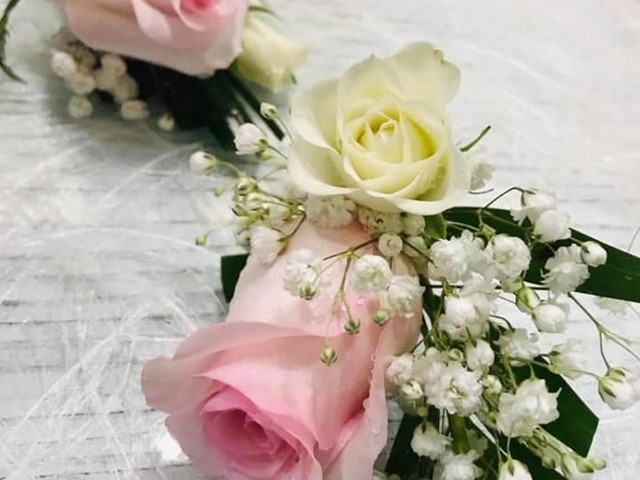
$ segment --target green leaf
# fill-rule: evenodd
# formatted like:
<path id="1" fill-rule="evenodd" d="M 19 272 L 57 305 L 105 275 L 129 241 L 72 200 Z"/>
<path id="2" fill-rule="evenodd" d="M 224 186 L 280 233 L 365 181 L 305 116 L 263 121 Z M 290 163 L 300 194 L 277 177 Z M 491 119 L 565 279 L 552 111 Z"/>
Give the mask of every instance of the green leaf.
<path id="1" fill-rule="evenodd" d="M 0 68 L 7 76 L 13 80 L 21 82 L 22 80 L 6 62 L 6 43 L 9 36 L 9 20 L 12 12 L 18 4 L 20 0 L 10 0 L 7 4 L 0 19 Z"/>
<path id="2" fill-rule="evenodd" d="M 437 239 L 442 239 L 446 237 L 446 222 L 444 216 L 441 214 L 437 215 L 425 217 L 425 231 L 426 235 L 432 238 Z"/>
<path id="3" fill-rule="evenodd" d="M 590 268 L 590 278 L 579 287 L 577 291 L 593 295 L 640 303 L 640 258 L 614 247 L 599 241 L 579 231 L 572 230 L 572 237 L 581 241 L 593 240 L 601 244 L 607 252 L 608 259 L 606 264 L 596 268 Z M 484 223 L 496 230 L 496 232 L 524 238 L 524 229 L 515 222 L 507 210 L 490 208 L 485 210 L 483 217 Z M 532 261 L 526 280 L 532 283 L 540 284 L 542 280 L 542 273 L 546 260 L 553 255 L 553 250 L 564 245 L 568 245 L 571 241 L 562 241 L 554 243 L 551 248 L 545 245 L 537 245 L 533 250 Z M 457 207 L 444 212 L 445 220 L 469 225 L 475 228 L 479 227 L 478 208 L 470 207 Z"/>
<path id="4" fill-rule="evenodd" d="M 404 477 L 416 472 L 418 468 L 419 458 L 412 449 L 410 444 L 412 439 L 415 428 L 422 423 L 422 418 L 417 416 L 403 415 L 396 437 L 394 441 L 386 467 L 386 472 L 390 474 L 395 474 Z"/>
<path id="5" fill-rule="evenodd" d="M 231 301 L 235 292 L 235 289 L 241 273 L 247 263 L 248 255 L 246 254 L 235 255 L 223 256 L 221 259 L 221 275 L 224 295 L 227 302 Z"/>

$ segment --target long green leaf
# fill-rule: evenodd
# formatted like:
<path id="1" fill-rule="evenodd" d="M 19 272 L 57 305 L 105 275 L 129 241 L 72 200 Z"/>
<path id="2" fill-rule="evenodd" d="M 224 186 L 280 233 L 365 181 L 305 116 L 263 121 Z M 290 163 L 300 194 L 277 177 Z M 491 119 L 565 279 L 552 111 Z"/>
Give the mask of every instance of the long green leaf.
<path id="1" fill-rule="evenodd" d="M 595 240 L 604 247 L 608 255 L 608 259 L 605 265 L 590 269 L 590 278 L 578 288 L 579 292 L 633 302 L 640 302 L 640 258 L 597 240 L 579 231 L 572 230 L 572 237 L 580 241 Z M 487 209 L 483 217 L 484 223 L 495 229 L 499 233 L 503 233 L 514 236 L 523 237 L 524 233 L 522 229 L 511 217 L 510 213 L 504 209 Z M 525 280 L 535 283 L 540 284 L 542 280 L 542 273 L 546 260 L 554 253 L 547 246 L 539 245 L 534 249 L 531 266 Z M 459 207 L 448 210 L 444 214 L 446 220 L 466 224 L 476 228 L 479 224 L 478 208 L 466 207 Z M 553 244 L 554 248 L 568 244 L 567 240 Z"/>

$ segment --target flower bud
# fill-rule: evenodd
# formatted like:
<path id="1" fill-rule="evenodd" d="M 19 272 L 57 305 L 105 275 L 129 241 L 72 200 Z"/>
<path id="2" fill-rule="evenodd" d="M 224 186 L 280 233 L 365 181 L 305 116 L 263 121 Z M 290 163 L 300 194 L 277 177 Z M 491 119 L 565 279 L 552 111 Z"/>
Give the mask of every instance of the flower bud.
<path id="1" fill-rule="evenodd" d="M 587 459 L 590 461 L 592 467 L 596 470 L 601 470 L 607 467 L 607 463 L 604 459 L 597 457 Z"/>
<path id="2" fill-rule="evenodd" d="M 624 370 L 615 368 L 610 368 L 606 375 L 598 380 L 598 392 L 603 401 L 611 408 L 615 410 L 625 410 L 631 407 L 637 399 L 636 391 L 633 385 L 629 380 L 628 376 Z"/>
<path id="3" fill-rule="evenodd" d="M 400 387 L 399 393 L 401 397 L 405 400 L 410 401 L 415 401 L 423 397 L 424 393 L 422 388 L 420 384 L 415 380 L 411 380 Z"/>
<path id="4" fill-rule="evenodd" d="M 273 120 L 277 118 L 278 114 L 276 106 L 272 104 L 263 101 L 260 105 L 260 113 L 262 117 L 268 120 Z"/>
<path id="5" fill-rule="evenodd" d="M 503 463 L 500 469 L 499 474 L 498 480 L 532 480 L 531 474 L 528 469 L 524 464 L 519 461 L 510 458 L 507 462 Z"/>
<path id="6" fill-rule="evenodd" d="M 567 313 L 562 307 L 553 303 L 546 302 L 542 302 L 533 309 L 532 315 L 534 323 L 540 332 L 547 333 L 562 333 L 566 328 Z"/>
<path id="7" fill-rule="evenodd" d="M 456 348 L 451 348 L 447 353 L 448 356 L 450 360 L 458 362 L 463 362 L 465 358 L 465 357 L 464 353 L 460 350 Z"/>
<path id="8" fill-rule="evenodd" d="M 300 285 L 298 292 L 300 297 L 305 300 L 311 300 L 315 297 L 317 293 L 317 289 L 314 284 L 309 282 L 305 282 Z"/>
<path id="9" fill-rule="evenodd" d="M 516 305 L 522 312 L 527 313 L 532 313 L 533 309 L 537 307 L 540 303 L 540 299 L 536 291 L 529 287 L 523 287 L 517 292 L 516 297 Z"/>
<path id="10" fill-rule="evenodd" d="M 344 327 L 345 331 L 350 335 L 354 335 L 358 333 L 359 333 L 361 324 L 359 320 L 353 318 L 349 318 Z"/>
<path id="11" fill-rule="evenodd" d="M 547 210 L 540 214 L 535 223 L 533 234 L 540 241 L 544 243 L 549 243 L 564 239 L 571 238 L 571 231 L 569 225 L 570 217 L 554 210 Z"/>
<path id="12" fill-rule="evenodd" d="M 333 364 L 338 360 L 338 356 L 336 351 L 332 348 L 330 347 L 326 347 L 326 348 L 322 350 L 320 357 L 321 361 L 326 365 L 329 366 Z"/>
<path id="13" fill-rule="evenodd" d="M 494 351 L 489 343 L 483 340 L 479 339 L 475 341 L 475 345 L 471 344 L 467 345 L 465 352 L 466 359 L 468 367 L 473 370 L 483 369 L 487 369 L 494 363 L 495 357 Z"/>
<path id="14" fill-rule="evenodd" d="M 169 113 L 165 113 L 159 117 L 157 123 L 159 128 L 164 131 L 167 132 L 174 130 L 175 126 L 175 120 L 173 116 Z"/>
<path id="15" fill-rule="evenodd" d="M 381 327 L 385 325 L 389 321 L 390 317 L 388 312 L 382 309 L 380 309 L 375 312 L 374 313 L 372 319 L 375 324 L 381 326 Z"/>
<path id="16" fill-rule="evenodd" d="M 189 167 L 192 173 L 197 174 L 202 174 L 206 173 L 210 171 L 214 168 L 217 163 L 217 159 L 212 155 L 206 153 L 202 151 L 197 151 L 192 154 L 189 159 Z"/>
<path id="17" fill-rule="evenodd" d="M 204 235 L 198 235 L 195 239 L 195 245 L 200 246 L 204 246 L 207 242 L 207 237 Z"/>
<path id="18" fill-rule="evenodd" d="M 492 375 L 487 375 L 482 379 L 482 384 L 484 388 L 486 393 L 490 395 L 499 395 L 501 392 L 503 387 L 500 381 L 496 376 Z"/>
<path id="19" fill-rule="evenodd" d="M 544 455 L 541 459 L 542 465 L 546 468 L 553 470 L 557 469 L 557 464 L 555 459 L 552 456 L 548 455 Z"/>
<path id="20" fill-rule="evenodd" d="M 597 267 L 602 265 L 606 263 L 607 257 L 607 251 L 598 243 L 594 241 L 586 241 L 581 246 L 581 258 L 583 262 L 587 265 L 591 267 Z"/>
<path id="21" fill-rule="evenodd" d="M 383 256 L 388 257 L 393 257 L 399 255 L 402 251 L 403 247 L 403 243 L 402 239 L 398 235 L 391 233 L 385 233 L 379 237 L 378 242 L 378 249 Z"/>
<path id="22" fill-rule="evenodd" d="M 255 124 L 249 123 L 245 123 L 240 126 L 235 133 L 234 143 L 236 148 L 237 154 L 242 155 L 258 154 L 265 151 L 268 146 L 268 141 L 263 131 L 258 128 Z"/>

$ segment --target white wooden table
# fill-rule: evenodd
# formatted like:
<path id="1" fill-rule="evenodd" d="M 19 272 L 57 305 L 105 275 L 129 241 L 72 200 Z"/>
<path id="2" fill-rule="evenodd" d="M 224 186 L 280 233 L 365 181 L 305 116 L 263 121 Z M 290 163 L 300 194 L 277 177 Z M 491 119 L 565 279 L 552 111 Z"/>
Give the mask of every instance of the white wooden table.
<path id="1" fill-rule="evenodd" d="M 225 229 L 214 235 L 212 249 L 195 248 L 192 240 L 225 211 L 224 201 L 208 195 L 212 182 L 189 174 L 186 158 L 206 136 L 194 134 L 160 134 L 151 123 L 122 125 L 108 110 L 83 123 L 72 122 L 65 114 L 67 93 L 47 72 L 44 48 L 37 40 L 48 26 L 41 1 L 25 0 L 11 51 L 25 57 L 17 66 L 27 79 L 27 84 L 0 83 L 0 479 L 185 479 L 198 477 L 188 466 L 159 466 L 151 445 L 163 433 L 162 416 L 145 407 L 138 384 L 141 363 L 152 356 L 170 353 L 185 334 L 225 313 L 219 297 L 218 254 L 233 250 L 233 239 Z M 290 30 L 306 38 L 314 47 L 307 64 L 298 74 L 301 85 L 338 72 L 370 53 L 390 53 L 409 40 L 430 40 L 463 70 L 461 90 L 450 111 L 459 139 L 467 140 L 488 123 L 494 127 L 484 146 L 498 169 L 494 182 L 497 189 L 517 184 L 556 190 L 563 209 L 574 217 L 574 226 L 625 249 L 640 219 L 640 1 L 525 0 L 400 0 L 393 2 L 378 0 L 275 1 Z M 597 479 L 636 480 L 640 471 L 640 408 L 617 414 L 598 404 L 594 384 L 587 381 L 576 384 L 603 420 L 593 452 L 608 458 L 611 468 Z M 587 321 L 574 310 L 570 332 L 596 351 L 596 336 Z M 606 322 L 631 337 L 640 337 L 640 317 L 605 318 Z"/>

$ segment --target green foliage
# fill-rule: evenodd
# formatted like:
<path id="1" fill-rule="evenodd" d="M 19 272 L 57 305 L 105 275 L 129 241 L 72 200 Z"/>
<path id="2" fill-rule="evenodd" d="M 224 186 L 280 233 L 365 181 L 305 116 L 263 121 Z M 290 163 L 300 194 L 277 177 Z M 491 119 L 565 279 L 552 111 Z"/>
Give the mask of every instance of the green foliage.
<path id="1" fill-rule="evenodd" d="M 4 73 L 6 75 L 13 80 L 18 81 L 23 81 L 6 62 L 6 47 L 9 36 L 9 20 L 12 12 L 18 4 L 20 0 L 9 0 L 0 19 L 0 68 Z"/>

